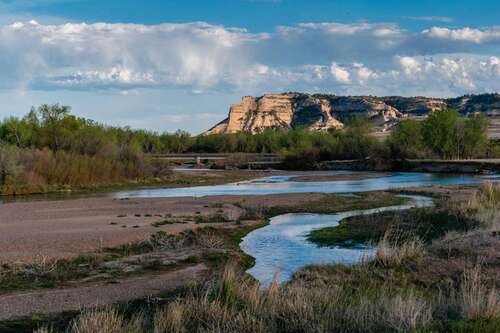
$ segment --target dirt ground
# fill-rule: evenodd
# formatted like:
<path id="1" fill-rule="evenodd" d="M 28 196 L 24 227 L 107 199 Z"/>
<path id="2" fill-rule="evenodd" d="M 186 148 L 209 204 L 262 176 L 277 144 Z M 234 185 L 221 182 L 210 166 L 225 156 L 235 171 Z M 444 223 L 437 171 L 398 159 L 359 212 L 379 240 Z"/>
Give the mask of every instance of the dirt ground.
<path id="1" fill-rule="evenodd" d="M 190 282 L 196 282 L 208 269 L 202 264 L 179 270 L 153 275 L 122 279 L 112 284 L 108 283 L 98 283 L 78 287 L 25 292 L 0 297 L 0 321 L 10 320 L 15 318 L 28 317 L 41 314 L 46 315 L 57 314 L 70 311 L 77 311 L 83 308 L 106 305 L 126 301 L 143 298 L 163 292 L 172 291 L 185 286 Z"/>
<path id="2" fill-rule="evenodd" d="M 320 198 L 322 194 L 285 194 L 283 195 L 257 196 L 226 196 L 195 198 L 188 197 L 180 198 L 154 198 L 121 200 L 108 197 L 88 198 L 53 201 L 16 202 L 0 204 L 0 262 L 35 262 L 41 260 L 72 257 L 102 248 L 111 247 L 132 242 L 140 241 L 161 230 L 171 233 L 176 233 L 206 225 L 192 222 L 155 227 L 151 224 L 173 217 L 192 217 L 198 215 L 209 216 L 221 211 L 231 219 L 236 220 L 243 211 L 233 204 L 245 201 L 246 204 L 256 206 L 291 205 Z"/>

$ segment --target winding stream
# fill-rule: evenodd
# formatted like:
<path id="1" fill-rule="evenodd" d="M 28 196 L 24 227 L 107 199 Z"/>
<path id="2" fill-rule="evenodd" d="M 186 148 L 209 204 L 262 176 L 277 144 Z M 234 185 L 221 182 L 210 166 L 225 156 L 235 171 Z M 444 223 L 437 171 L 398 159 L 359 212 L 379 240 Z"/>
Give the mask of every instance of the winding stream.
<path id="1" fill-rule="evenodd" d="M 344 212 L 330 215 L 312 214 L 287 214 L 273 217 L 268 226 L 255 230 L 245 237 L 240 245 L 244 252 L 256 259 L 256 265 L 247 271 L 265 286 L 272 282 L 273 277 L 278 271 L 280 282 L 288 280 L 295 271 L 308 264 L 337 263 L 351 264 L 374 255 L 375 248 L 366 246 L 345 248 L 339 247 L 319 247 L 307 240 L 307 235 L 314 230 L 338 225 L 342 219 L 357 215 L 388 211 L 409 209 L 415 207 L 424 207 L 432 205 L 432 199 L 420 196 L 406 196 L 411 199 L 408 204 L 374 209 Z M 322 172 L 299 173 L 295 175 L 273 176 L 222 185 L 121 191 L 109 194 L 92 194 L 92 196 L 111 196 L 115 198 L 195 197 L 225 195 L 261 195 L 295 193 L 344 193 L 348 195 L 353 193 L 413 187 L 479 184 L 484 181 L 500 181 L 500 175 L 481 176 L 467 175 L 445 175 L 441 174 L 398 172 L 383 174 L 379 177 L 355 178 L 350 180 L 329 178 L 324 176 L 349 175 L 358 176 L 369 172 L 341 171 L 326 171 Z M 8 201 L 72 199 L 89 196 L 86 194 L 76 195 L 72 194 L 66 195 L 57 194 L 44 196 L 33 196 L 9 198 Z M 298 175 L 322 176 L 315 181 L 313 176 L 306 181 L 296 181 Z"/>
<path id="2" fill-rule="evenodd" d="M 409 204 L 374 209 L 350 211 L 330 215 L 316 214 L 286 214 L 272 218 L 269 225 L 249 233 L 243 240 L 240 246 L 245 253 L 255 258 L 255 265 L 247 272 L 260 281 L 263 286 L 267 286 L 271 283 L 276 272 L 280 272 L 277 277 L 280 282 L 287 281 L 295 271 L 309 264 L 328 264 L 337 263 L 350 264 L 358 262 L 364 258 L 369 258 L 375 254 L 375 247 L 363 246 L 346 248 L 340 247 L 319 247 L 307 240 L 307 235 L 312 231 L 318 229 L 337 226 L 342 219 L 358 215 L 432 206 L 433 202 L 431 198 L 420 196 L 402 196 L 410 199 Z"/>
<path id="3" fill-rule="evenodd" d="M 355 248 L 329 247 L 319 247 L 307 240 L 307 236 L 312 230 L 335 226 L 343 219 L 352 216 L 387 211 L 401 210 L 432 205 L 432 199 L 420 196 L 410 196 L 410 203 L 404 205 L 365 210 L 344 212 L 331 215 L 307 214 L 287 214 L 274 217 L 266 227 L 253 231 L 245 237 L 240 245 L 244 252 L 256 259 L 256 265 L 247 271 L 265 286 L 272 282 L 274 274 L 279 272 L 278 279 L 283 282 L 289 279 L 293 273 L 302 267 L 309 264 L 336 263 L 352 264 L 374 255 L 375 248 L 364 246 Z M 426 173 L 397 172 L 384 175 L 380 177 L 348 180 L 296 181 L 293 175 L 268 177 L 224 185 L 126 191 L 115 194 L 116 197 L 183 197 L 187 196 L 198 197 L 213 195 L 260 195 L 290 193 L 351 193 L 414 187 L 476 184 L 485 180 L 496 181 L 495 176 L 449 175 Z M 349 174 L 357 174 L 350 171 L 312 172 L 311 174 L 319 176 Z"/>

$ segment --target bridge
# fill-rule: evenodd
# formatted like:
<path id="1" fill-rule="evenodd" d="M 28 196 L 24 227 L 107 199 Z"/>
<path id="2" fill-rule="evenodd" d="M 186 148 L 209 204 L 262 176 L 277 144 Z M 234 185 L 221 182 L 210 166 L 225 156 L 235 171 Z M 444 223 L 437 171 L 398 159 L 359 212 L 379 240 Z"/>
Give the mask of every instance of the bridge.
<path id="1" fill-rule="evenodd" d="M 149 155 L 154 159 L 182 163 L 187 163 L 191 162 L 200 165 L 205 164 L 211 161 L 221 161 L 230 160 L 237 163 L 238 161 L 246 165 L 250 168 L 255 167 L 264 167 L 282 164 L 282 159 L 280 155 L 276 154 L 270 154 L 264 153 L 260 154 L 256 153 L 188 153 L 184 154 L 180 153 L 174 154 L 155 154 Z"/>

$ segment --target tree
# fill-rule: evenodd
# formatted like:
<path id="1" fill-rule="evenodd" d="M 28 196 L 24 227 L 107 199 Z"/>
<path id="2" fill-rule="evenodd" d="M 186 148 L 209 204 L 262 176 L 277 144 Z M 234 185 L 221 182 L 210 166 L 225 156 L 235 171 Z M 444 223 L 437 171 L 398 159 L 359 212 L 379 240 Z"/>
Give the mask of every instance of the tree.
<path id="1" fill-rule="evenodd" d="M 488 139 L 487 132 L 488 122 L 486 116 L 481 113 L 473 116 L 469 118 L 464 121 L 463 130 L 463 140 L 462 157 L 468 158 L 484 156 L 488 147 Z"/>
<path id="2" fill-rule="evenodd" d="M 19 149 L 14 146 L 8 145 L 4 143 L 0 142 L 0 185 L 4 186 L 8 177 L 17 176 L 22 170 L 22 166 L 20 162 L 20 153 Z"/>
<path id="3" fill-rule="evenodd" d="M 14 117 L 10 117 L 5 120 L 0 126 L 0 135 L 3 140 L 19 147 L 28 147 L 32 145 L 33 134 L 33 130 L 28 122 L 23 119 L 19 119 Z"/>
<path id="4" fill-rule="evenodd" d="M 440 157 L 443 158 L 452 158 L 457 155 L 456 144 L 457 138 L 456 136 L 457 124 L 459 120 L 459 116 L 457 112 L 450 109 L 438 110 L 431 113 L 427 119 L 423 122 L 422 127 L 423 142 L 426 146 Z"/>
<path id="5" fill-rule="evenodd" d="M 68 106 L 62 106 L 58 104 L 50 105 L 44 104 L 37 108 L 37 112 L 40 116 L 42 121 L 42 125 L 43 131 L 45 135 L 44 138 L 49 147 L 53 150 L 59 150 L 61 142 L 64 136 L 63 129 L 64 131 L 63 121 L 69 114 L 71 108 Z"/>
<path id="6" fill-rule="evenodd" d="M 425 156 L 425 149 L 422 137 L 422 125 L 420 122 L 413 120 L 405 120 L 400 123 L 392 132 L 387 141 L 391 151 L 391 156 L 398 158 L 419 158 Z"/>

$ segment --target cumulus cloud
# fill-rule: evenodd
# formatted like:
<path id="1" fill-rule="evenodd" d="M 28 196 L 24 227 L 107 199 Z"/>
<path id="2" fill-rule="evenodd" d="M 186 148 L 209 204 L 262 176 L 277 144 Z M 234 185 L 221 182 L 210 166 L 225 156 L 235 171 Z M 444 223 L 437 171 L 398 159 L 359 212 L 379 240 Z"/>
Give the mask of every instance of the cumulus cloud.
<path id="1" fill-rule="evenodd" d="M 420 21 L 436 22 L 449 23 L 454 22 L 454 18 L 450 17 L 442 16 L 408 16 L 404 18 L 406 18 L 411 20 Z"/>
<path id="2" fill-rule="evenodd" d="M 72 24 L 43 25 L 33 20 L 0 26 L 0 89 L 32 89 L 43 90 L 66 89 L 87 91 L 109 89 L 124 91 L 141 88 L 168 89 L 183 89 L 194 92 L 219 91 L 239 91 L 246 93 L 286 90 L 325 91 L 339 93 L 419 94 L 435 88 L 434 95 L 456 94 L 499 90 L 500 71 L 499 66 L 500 32 L 499 28 L 477 29 L 468 28 L 454 29 L 435 27 L 419 32 L 410 32 L 392 23 L 304 23 L 289 27 L 279 27 L 274 31 L 263 33 L 252 33 L 244 29 L 224 27 L 201 22 L 178 24 L 143 25 L 137 24 Z"/>
<path id="3" fill-rule="evenodd" d="M 479 44 L 489 42 L 500 42 L 500 27 L 484 30 L 467 28 L 457 29 L 442 28 L 438 27 L 434 27 L 423 32 L 423 33 L 431 38 L 435 38 L 439 39 L 456 41 L 469 42 Z"/>
<path id="4" fill-rule="evenodd" d="M 343 68 L 335 63 L 332 63 L 330 70 L 332 75 L 334 79 L 335 80 L 341 83 L 349 83 L 351 82 L 350 77 L 350 72 L 344 68 Z"/>

